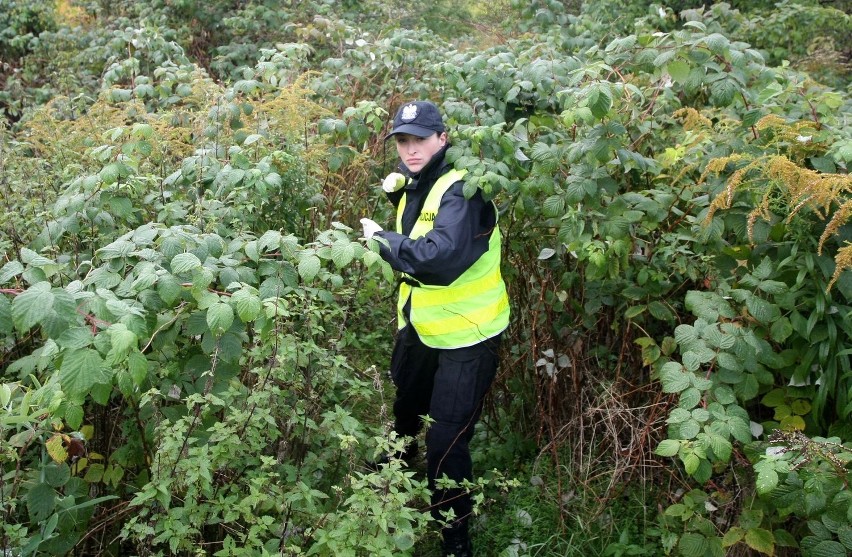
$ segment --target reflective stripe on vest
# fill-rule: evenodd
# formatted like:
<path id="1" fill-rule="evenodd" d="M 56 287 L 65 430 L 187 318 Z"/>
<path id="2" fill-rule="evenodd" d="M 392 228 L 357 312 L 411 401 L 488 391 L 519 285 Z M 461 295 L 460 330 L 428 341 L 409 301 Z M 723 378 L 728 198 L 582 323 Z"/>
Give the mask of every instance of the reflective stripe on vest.
<path id="1" fill-rule="evenodd" d="M 400 329 L 406 325 L 403 309 L 410 297 L 409 316 L 412 324 L 424 344 L 431 347 L 449 349 L 470 346 L 496 336 L 508 326 L 510 309 L 507 293 L 500 271 L 501 237 L 497 222 L 489 238 L 488 250 L 456 280 L 447 286 L 425 285 L 413 286 L 405 281 L 400 286 L 398 305 L 398 322 Z M 451 170 L 437 180 L 425 200 L 417 221 L 409 234 L 409 238 L 416 239 L 433 229 L 435 218 L 439 210 L 442 197 L 453 184 L 464 177 L 465 171 Z M 402 216 L 407 202 L 404 194 L 397 209 L 396 231 L 402 234 Z"/>

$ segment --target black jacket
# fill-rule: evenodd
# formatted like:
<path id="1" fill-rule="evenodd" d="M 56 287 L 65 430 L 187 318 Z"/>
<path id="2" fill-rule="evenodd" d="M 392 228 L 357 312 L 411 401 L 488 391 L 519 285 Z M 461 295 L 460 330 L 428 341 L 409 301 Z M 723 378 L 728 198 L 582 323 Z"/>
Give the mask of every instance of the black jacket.
<path id="1" fill-rule="evenodd" d="M 418 174 L 413 174 L 400 162 L 400 171 L 411 179 L 401 191 L 388 194 L 390 200 L 397 208 L 403 194 L 408 195 L 402 221 L 402 235 L 392 231 L 381 231 L 375 234 L 387 240 L 389 247 L 381 245 L 381 255 L 395 270 L 407 273 L 420 283 L 434 285 L 448 285 L 456 279 L 487 251 L 490 235 L 496 223 L 496 211 L 493 204 L 484 200 L 479 190 L 469 199 L 465 198 L 463 192 L 464 181 L 455 182 L 443 196 L 432 230 L 423 236 L 413 240 L 408 236 L 418 218 L 424 202 L 430 190 L 439 177 L 452 168 L 444 159 L 448 145 L 435 155 Z"/>

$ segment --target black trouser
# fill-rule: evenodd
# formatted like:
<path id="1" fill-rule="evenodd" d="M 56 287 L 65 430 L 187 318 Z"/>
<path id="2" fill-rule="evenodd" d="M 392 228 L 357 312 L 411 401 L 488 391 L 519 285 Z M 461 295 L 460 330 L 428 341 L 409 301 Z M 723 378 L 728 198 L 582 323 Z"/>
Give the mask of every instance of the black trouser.
<path id="1" fill-rule="evenodd" d="M 466 529 L 472 506 L 471 497 L 462 489 L 440 490 L 435 488 L 435 479 L 445 476 L 459 483 L 466 479 L 472 479 L 472 467 L 469 444 L 482 408 L 482 401 L 495 376 L 498 360 L 499 336 L 470 347 L 455 349 L 436 349 L 425 346 L 410 325 L 399 331 L 391 361 L 391 373 L 397 392 L 394 404 L 395 430 L 399 435 L 415 437 L 423 425 L 420 416 L 428 414 L 433 421 L 426 434 L 427 477 L 432 494 L 432 516 L 441 520 L 441 512 L 452 509 L 455 515 L 454 528 Z"/>

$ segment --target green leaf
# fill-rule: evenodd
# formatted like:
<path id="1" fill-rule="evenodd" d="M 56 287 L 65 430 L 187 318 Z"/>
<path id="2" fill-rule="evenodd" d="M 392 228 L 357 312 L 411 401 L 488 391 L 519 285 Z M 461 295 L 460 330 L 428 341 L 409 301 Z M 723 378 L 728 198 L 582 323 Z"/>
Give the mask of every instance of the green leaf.
<path id="1" fill-rule="evenodd" d="M 788 289 L 786 284 L 782 282 L 773 280 L 763 280 L 757 285 L 760 290 L 769 294 L 780 294 L 784 292 Z"/>
<path id="2" fill-rule="evenodd" d="M 786 402 L 786 390 L 781 388 L 775 388 L 764 395 L 761 400 L 761 403 L 766 406 L 771 408 L 775 408 L 785 404 Z"/>
<path id="3" fill-rule="evenodd" d="M 64 463 L 50 463 L 43 468 L 44 476 L 45 481 L 52 487 L 57 488 L 64 486 L 67 483 L 71 476 L 70 469 L 68 465 Z"/>
<path id="4" fill-rule="evenodd" d="M 35 251 L 28 248 L 21 248 L 20 255 L 21 260 L 25 265 L 39 264 L 39 262 L 46 259 Z"/>
<path id="5" fill-rule="evenodd" d="M 731 431 L 731 435 L 738 441 L 742 443 L 750 443 L 753 439 L 753 435 L 748 421 L 740 418 L 732 418 L 729 422 L 729 426 Z"/>
<path id="6" fill-rule="evenodd" d="M 756 296 L 749 296 L 746 301 L 746 305 L 750 314 L 756 319 L 762 323 L 769 324 L 780 318 L 780 311 L 777 305 L 771 303 Z"/>
<path id="7" fill-rule="evenodd" d="M 137 277 L 133 282 L 131 286 L 131 291 L 138 293 L 143 291 L 149 288 L 157 282 L 157 278 L 156 269 L 154 265 L 148 262 L 144 262 L 138 266 L 136 270 L 138 272 Z"/>
<path id="8" fill-rule="evenodd" d="M 690 387 L 681 392 L 680 398 L 678 404 L 679 407 L 685 409 L 692 409 L 700 403 L 702 396 L 702 392 L 693 387 Z"/>
<path id="9" fill-rule="evenodd" d="M 272 172 L 263 177 L 265 182 L 274 188 L 278 188 L 282 185 L 283 181 L 280 175 L 276 172 Z"/>
<path id="10" fill-rule="evenodd" d="M 699 391 L 703 392 L 709 390 L 713 385 L 713 381 L 704 377 L 699 375 L 691 374 L 691 378 L 692 386 Z"/>
<path id="11" fill-rule="evenodd" d="M 50 284 L 46 282 L 38 282 L 22 293 L 15 297 L 12 303 L 11 311 L 13 321 L 19 332 L 25 332 L 34 326 L 38 324 L 52 313 L 54 298 Z"/>
<path id="12" fill-rule="evenodd" d="M 661 67 L 667 64 L 672 60 L 673 60 L 677 53 L 673 50 L 665 50 L 656 56 L 652 63 L 656 67 Z"/>
<path id="13" fill-rule="evenodd" d="M 665 336 L 660 347 L 663 354 L 669 356 L 674 353 L 677 347 L 677 344 L 674 338 L 669 336 Z"/>
<path id="14" fill-rule="evenodd" d="M 112 350 L 116 353 L 123 354 L 136 345 L 138 338 L 136 334 L 127 329 L 126 325 L 119 323 L 115 323 L 110 326 L 108 330 L 110 334 Z"/>
<path id="15" fill-rule="evenodd" d="M 109 185 L 115 183 L 118 179 L 120 175 L 120 165 L 117 163 L 110 163 L 103 168 L 98 174 L 105 184 Z"/>
<path id="16" fill-rule="evenodd" d="M 68 404 L 65 410 L 64 417 L 65 421 L 71 429 L 78 429 L 82 423 L 84 416 L 83 408 L 79 405 L 75 404 Z M 92 398 L 103 405 L 105 405 L 106 401 L 97 400 L 93 393 Z M 97 389 L 98 385 L 97 384 L 93 386 L 91 392 L 94 393 Z"/>
<path id="17" fill-rule="evenodd" d="M 14 325 L 11 310 L 11 303 L 5 295 L 0 295 L 0 335 L 10 334 L 14 329 Z"/>
<path id="18" fill-rule="evenodd" d="M 539 142 L 532 145 L 530 152 L 530 156 L 534 162 L 546 162 L 556 157 L 550 145 Z"/>
<path id="19" fill-rule="evenodd" d="M 693 532 L 688 532 L 683 534 L 678 543 L 678 548 L 681 554 L 685 557 L 704 557 L 708 547 L 707 539 L 703 535 Z"/>
<path id="20" fill-rule="evenodd" d="M 348 240 L 341 240 L 334 243 L 331 247 L 331 258 L 335 265 L 339 268 L 345 267 L 347 265 L 354 259 L 355 252 L 352 243 Z"/>
<path id="21" fill-rule="evenodd" d="M 173 274 L 162 274 L 157 281 L 157 292 L 160 297 L 167 305 L 171 306 L 180 296 L 183 289 L 180 281 Z"/>
<path id="22" fill-rule="evenodd" d="M 820 493 L 811 492 L 805 494 L 806 507 L 815 512 L 809 513 L 816 518 L 807 521 L 808 528 L 815 536 L 821 540 L 827 540 L 831 539 L 832 535 L 830 531 L 820 520 L 815 511 L 825 511 L 825 495 Z"/>
<path id="23" fill-rule="evenodd" d="M 230 328 L 233 323 L 234 317 L 234 313 L 232 308 L 228 303 L 218 302 L 213 304 L 207 309 L 206 320 L 208 327 L 215 336 L 220 336 Z"/>
<path id="24" fill-rule="evenodd" d="M 153 133 L 153 129 L 150 124 L 142 123 L 135 123 L 132 127 L 131 134 L 133 137 L 141 139 L 148 139 L 152 137 Z"/>
<path id="25" fill-rule="evenodd" d="M 309 255 L 302 258 L 299 262 L 298 267 L 298 271 L 303 280 L 307 282 L 311 281 L 318 273 L 321 267 L 321 260 L 315 255 Z"/>
<path id="26" fill-rule="evenodd" d="M 782 418 L 779 425 L 781 429 L 789 431 L 792 430 L 804 431 L 806 425 L 802 417 L 794 415 L 790 415 Z"/>
<path id="27" fill-rule="evenodd" d="M 255 262 L 259 262 L 260 254 L 258 248 L 257 241 L 249 241 L 244 247 L 244 252 L 249 259 Z"/>
<path id="28" fill-rule="evenodd" d="M 27 507 L 31 520 L 36 523 L 43 521 L 49 517 L 53 512 L 56 505 L 56 493 L 53 487 L 46 483 L 41 483 L 30 489 L 27 495 Z"/>
<path id="29" fill-rule="evenodd" d="M 685 351 L 682 358 L 684 367 L 690 372 L 694 372 L 698 370 L 701 366 L 701 362 L 698 356 L 695 352 L 689 351 Z"/>
<path id="30" fill-rule="evenodd" d="M 779 479 L 778 474 L 771 466 L 767 465 L 759 468 L 759 470 L 756 482 L 756 487 L 759 494 L 765 494 L 770 492 L 777 487 Z"/>
<path id="31" fill-rule="evenodd" d="M 7 282 L 12 278 L 24 272 L 24 266 L 18 261 L 8 261 L 0 270 L 0 285 L 1 285 Z"/>
<path id="32" fill-rule="evenodd" d="M 698 339 L 698 334 L 696 330 L 693 326 L 684 324 L 676 327 L 675 332 L 675 341 L 680 345 L 686 345 Z"/>
<path id="33" fill-rule="evenodd" d="M 847 557 L 848 553 L 844 546 L 838 542 L 827 540 L 818 543 L 808 554 L 809 557 Z"/>
<path id="34" fill-rule="evenodd" d="M 693 512 L 687 508 L 685 504 L 678 503 L 670 505 L 663 511 L 665 516 L 679 517 L 685 514 L 690 514 Z"/>
<path id="35" fill-rule="evenodd" d="M 781 317 L 773 323 L 770 329 L 770 335 L 773 341 L 780 343 L 784 342 L 793 332 L 792 324 L 787 317 Z"/>
<path id="36" fill-rule="evenodd" d="M 237 363 L 242 352 L 242 339 L 232 332 L 229 332 L 222 335 L 218 342 L 219 346 L 219 353 L 223 361 L 226 362 Z"/>
<path id="37" fill-rule="evenodd" d="M 636 35 L 630 35 L 623 38 L 619 38 L 613 39 L 611 43 L 606 47 L 605 52 L 620 51 L 629 50 L 635 46 L 637 39 Z"/>
<path id="38" fill-rule="evenodd" d="M 675 456 L 679 452 L 681 444 L 679 440 L 671 439 L 663 439 L 660 443 L 655 451 L 655 454 L 666 457 L 670 457 Z"/>
<path id="39" fill-rule="evenodd" d="M 772 260 L 768 257 L 764 257 L 759 265 L 755 267 L 752 273 L 753 276 L 761 281 L 769 279 L 773 271 L 773 265 Z"/>
<path id="40" fill-rule="evenodd" d="M 678 393 L 686 389 L 691 385 L 690 374 L 683 371 L 681 365 L 675 362 L 668 362 L 662 368 L 660 374 L 660 380 L 662 384 L 663 392 L 670 393 Z"/>
<path id="41" fill-rule="evenodd" d="M 739 527 L 735 526 L 728 530 L 725 534 L 723 538 L 722 543 L 723 547 L 729 547 L 734 545 L 742 540 L 745 534 L 745 530 Z"/>
<path id="42" fill-rule="evenodd" d="M 236 308 L 237 314 L 242 322 L 250 322 L 257 318 L 261 311 L 262 307 L 261 302 L 256 290 L 253 288 L 243 288 L 233 293 L 231 297 L 231 302 Z"/>
<path id="43" fill-rule="evenodd" d="M 56 343 L 63 348 L 84 348 L 90 345 L 95 338 L 90 327 L 71 327 L 61 334 L 57 340 L 56 338 Z"/>
<path id="44" fill-rule="evenodd" d="M 111 289 L 121 282 L 121 277 L 118 273 L 114 273 L 103 267 L 95 268 L 84 281 L 84 284 L 89 285 L 93 284 L 98 287 L 109 289 Z"/>
<path id="45" fill-rule="evenodd" d="M 742 381 L 734 385 L 734 391 L 741 400 L 749 400 L 757 396 L 760 386 L 757 381 L 757 378 L 751 373 L 741 373 Z"/>
<path id="46" fill-rule="evenodd" d="M 747 531 L 744 538 L 745 543 L 751 548 L 764 554 L 773 555 L 775 547 L 775 540 L 772 532 L 761 528 L 754 528 Z"/>
<path id="47" fill-rule="evenodd" d="M 688 410 L 678 407 L 674 407 L 670 413 L 666 421 L 666 422 L 670 424 L 674 424 L 681 423 L 692 418 L 692 413 Z"/>
<path id="48" fill-rule="evenodd" d="M 717 356 L 717 363 L 719 367 L 735 372 L 742 372 L 744 368 L 741 362 L 732 354 L 728 352 L 720 352 Z"/>
<path id="49" fill-rule="evenodd" d="M 713 389 L 713 396 L 717 402 L 723 405 L 727 405 L 732 404 L 736 401 L 736 397 L 732 389 L 725 385 L 721 385 Z"/>
<path id="50" fill-rule="evenodd" d="M 693 419 L 689 419 L 680 424 L 679 431 L 680 437 L 683 439 L 692 439 L 696 437 L 701 430 L 701 426 L 697 421 Z"/>
<path id="51" fill-rule="evenodd" d="M 625 318 L 630 319 L 642 314 L 646 310 L 646 306 L 643 304 L 629 307 L 625 312 Z"/>
<path id="52" fill-rule="evenodd" d="M 545 199 L 542 206 L 542 214 L 547 218 L 559 217 L 563 215 L 565 210 L 565 196 L 556 194 L 558 195 L 552 195 Z"/>
<path id="53" fill-rule="evenodd" d="M 120 393 L 126 397 L 132 395 L 135 391 L 137 386 L 134 382 L 129 372 L 122 369 L 117 369 L 115 376 L 115 383 Z"/>
<path id="54" fill-rule="evenodd" d="M 60 367 L 60 383 L 64 392 L 76 397 L 82 397 L 88 394 L 91 388 L 95 383 L 108 381 L 108 377 L 104 368 L 104 363 L 97 351 L 86 348 L 77 350 L 66 351 Z"/>
<path id="55" fill-rule="evenodd" d="M 175 274 L 181 274 L 189 272 L 202 266 L 201 261 L 195 254 L 186 252 L 187 253 L 181 253 L 175 256 L 171 261 L 171 272 Z"/>
<path id="56" fill-rule="evenodd" d="M 732 452 L 732 445 L 730 441 L 718 435 L 711 435 L 709 439 L 710 441 L 710 446 L 718 460 L 722 462 L 729 462 Z"/>
<path id="57" fill-rule="evenodd" d="M 811 411 L 812 406 L 810 402 L 806 400 L 802 399 L 797 399 L 792 402 L 790 406 L 793 413 L 798 415 L 803 416 L 807 414 Z"/>
<path id="58" fill-rule="evenodd" d="M 783 88 L 781 84 L 776 82 L 772 82 L 759 92 L 757 99 L 757 104 L 762 105 L 766 104 L 769 100 L 777 96 L 783 92 Z"/>
<path id="59" fill-rule="evenodd" d="M 377 263 L 378 263 L 382 260 L 380 255 L 372 251 L 366 250 L 362 256 L 362 259 L 365 265 L 368 269 L 373 267 Z"/>
<path id="60" fill-rule="evenodd" d="M 32 268 L 25 272 L 23 277 L 30 282 L 33 282 L 28 278 L 28 274 L 31 275 L 34 267 L 41 270 L 45 277 L 52 277 L 66 265 L 62 264 L 58 264 L 53 260 L 37 254 L 27 264 Z"/>
<path id="61" fill-rule="evenodd" d="M 414 537 L 410 534 L 406 533 L 402 533 L 394 536 L 393 540 L 397 548 L 401 551 L 406 552 L 411 549 L 414 545 Z"/>
<path id="62" fill-rule="evenodd" d="M 674 315 L 671 311 L 668 306 L 661 302 L 656 300 L 651 302 L 648 306 L 649 311 L 653 317 L 659 320 L 664 321 L 671 321 L 674 319 Z"/>
<path id="63" fill-rule="evenodd" d="M 701 335 L 708 345 L 714 349 L 723 348 L 723 345 L 730 347 L 734 345 L 735 339 L 733 336 L 722 333 L 716 325 L 717 324 L 712 324 L 704 329 Z"/>
<path id="64" fill-rule="evenodd" d="M 669 63 L 666 68 L 673 81 L 682 84 L 687 80 L 691 67 L 686 61 L 677 60 Z"/>
<path id="65" fill-rule="evenodd" d="M 715 54 L 723 54 L 725 49 L 729 46 L 730 42 L 725 36 L 719 33 L 713 33 L 704 38 L 706 46 Z"/>
<path id="66" fill-rule="evenodd" d="M 839 541 L 848 549 L 852 550 L 852 525 L 844 525 L 838 529 L 837 534 Z M 836 505 L 836 499 L 835 502 Z"/>
<path id="67" fill-rule="evenodd" d="M 96 252 L 102 259 L 107 260 L 116 258 L 127 257 L 137 248 L 136 244 L 127 240 L 121 239 L 115 241 L 100 249 Z"/>
<path id="68" fill-rule="evenodd" d="M 86 469 L 86 473 L 83 479 L 88 483 L 97 483 L 102 480 L 105 467 L 102 463 L 93 463 Z"/>
<path id="69" fill-rule="evenodd" d="M 612 105 L 612 98 L 609 91 L 603 87 L 598 86 L 593 88 L 589 95 L 587 105 L 596 119 L 603 119 L 608 113 Z"/>
<path id="70" fill-rule="evenodd" d="M 148 372 L 148 360 L 141 352 L 133 351 L 128 355 L 128 369 L 131 377 L 136 386 L 140 386 L 141 387 L 147 378 Z"/>

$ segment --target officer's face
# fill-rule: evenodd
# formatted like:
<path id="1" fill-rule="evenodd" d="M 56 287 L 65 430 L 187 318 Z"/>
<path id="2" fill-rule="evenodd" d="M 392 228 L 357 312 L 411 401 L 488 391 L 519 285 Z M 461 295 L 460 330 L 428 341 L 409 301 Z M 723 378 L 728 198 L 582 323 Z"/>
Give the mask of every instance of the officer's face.
<path id="1" fill-rule="evenodd" d="M 396 140 L 396 145 L 399 156 L 408 169 L 413 173 L 419 172 L 440 149 L 446 144 L 447 136 L 445 132 L 439 134 L 437 133 L 425 138 L 421 138 L 413 135 L 405 134 L 399 134 L 394 136 Z"/>

